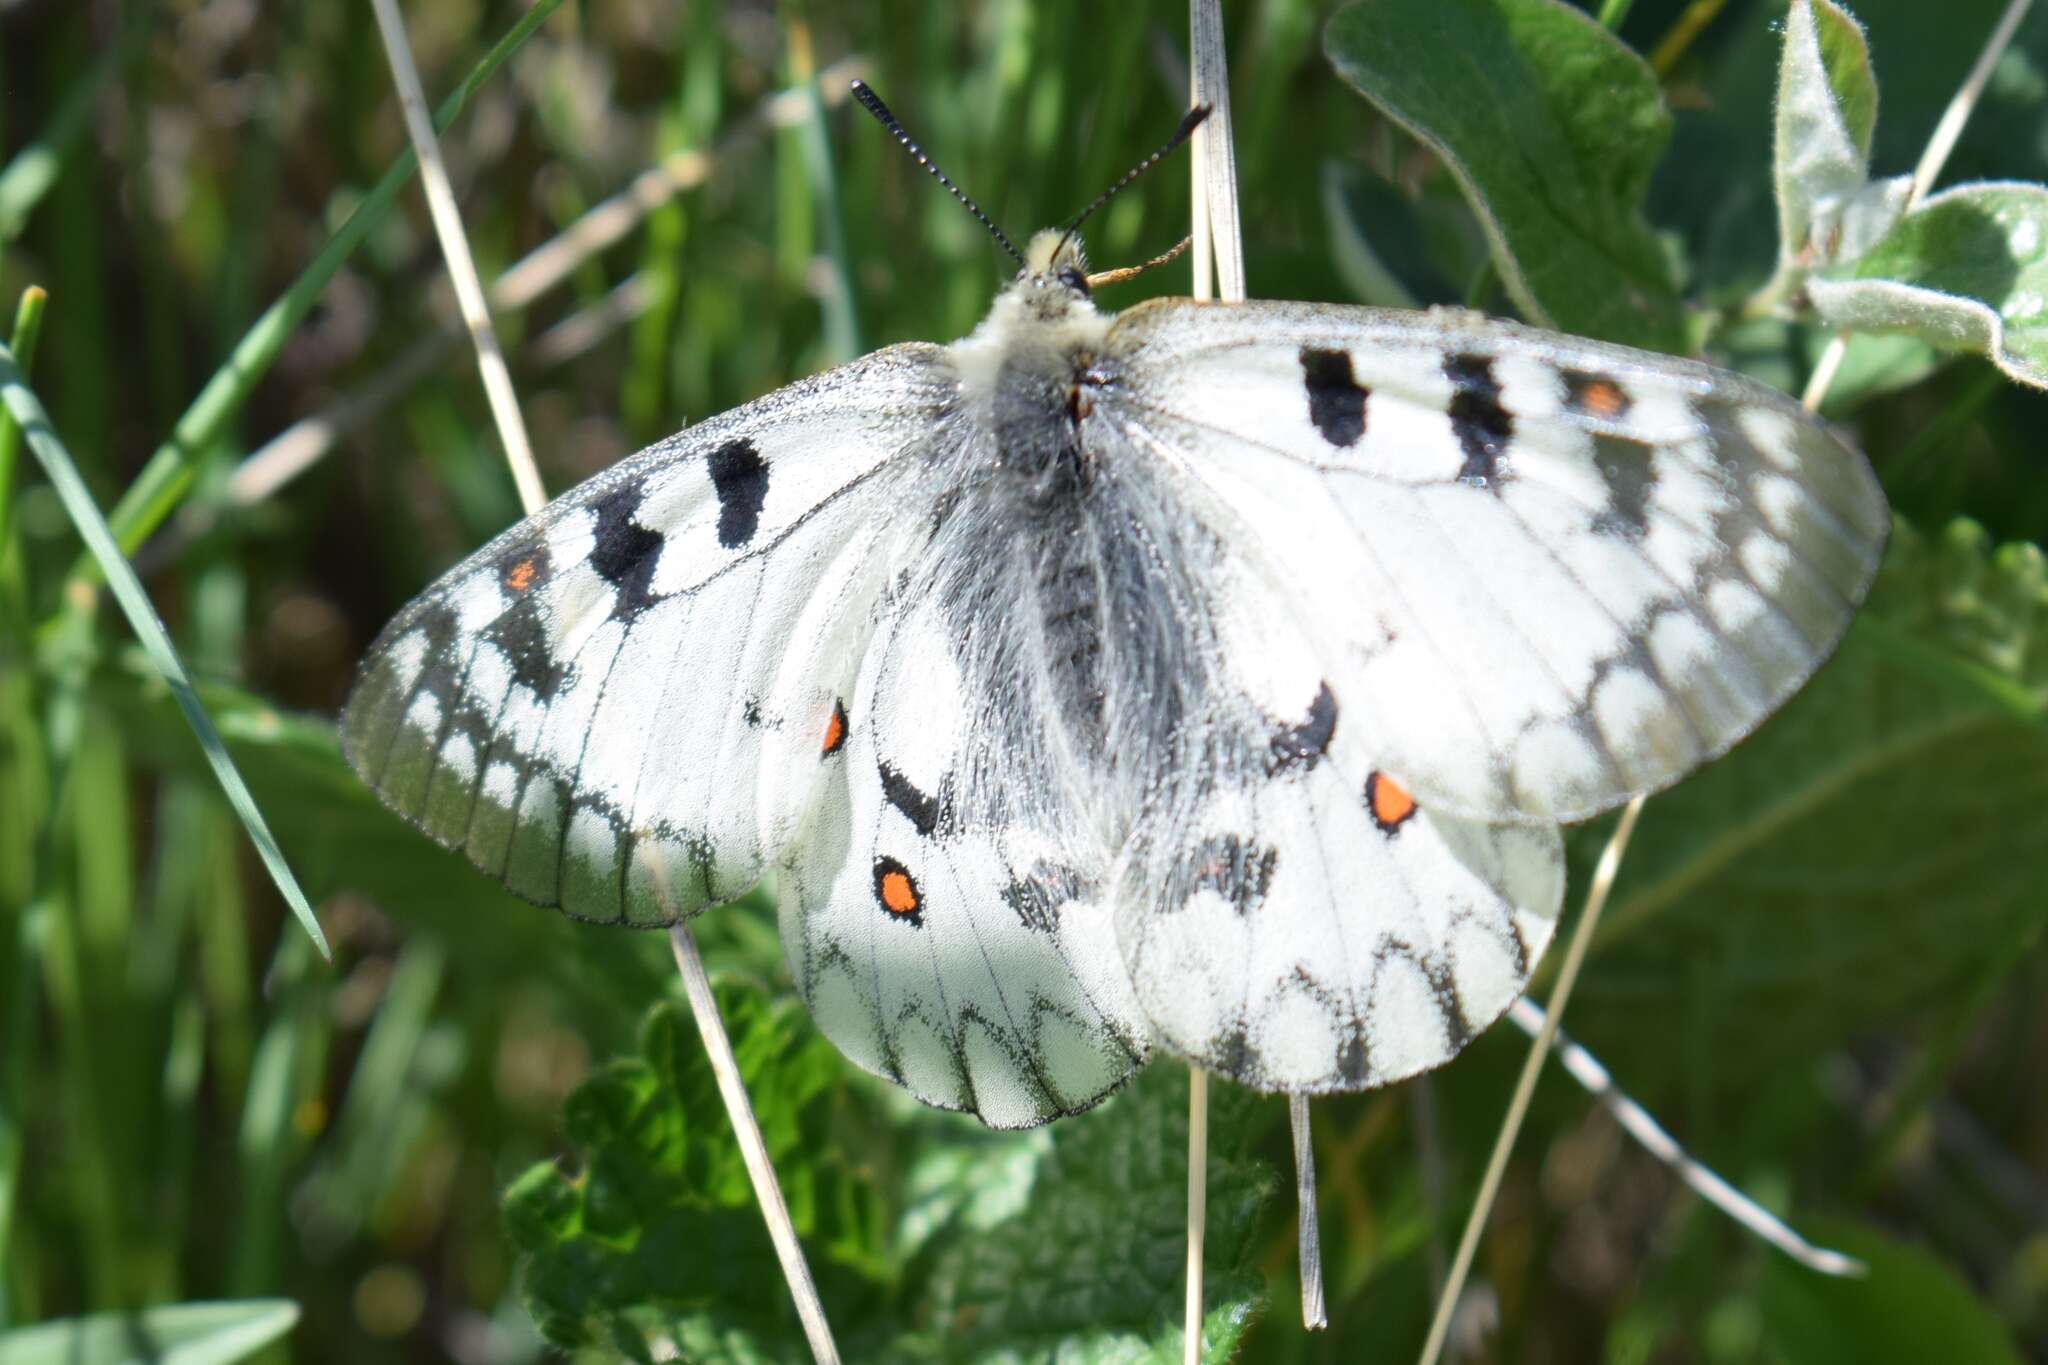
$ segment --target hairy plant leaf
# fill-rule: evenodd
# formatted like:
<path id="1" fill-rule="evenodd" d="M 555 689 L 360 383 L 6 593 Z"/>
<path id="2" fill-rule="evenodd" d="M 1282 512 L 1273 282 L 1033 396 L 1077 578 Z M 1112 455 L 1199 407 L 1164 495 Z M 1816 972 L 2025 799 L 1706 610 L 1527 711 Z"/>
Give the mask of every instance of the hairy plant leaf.
<path id="1" fill-rule="evenodd" d="M 1649 177 L 1669 137 L 1670 123 L 1653 73 L 1636 55 L 1581 10 L 1554 0 L 1366 0 L 1338 11 L 1325 31 L 1325 53 L 1340 75 L 1389 117 L 1433 150 L 1460 184 L 1487 234 L 1503 284 L 1529 320 L 1567 331 L 1666 350 L 1685 349 L 1677 296 L 1664 250 L 1641 212 Z"/>
<path id="2" fill-rule="evenodd" d="M 1781 274 L 1801 270 L 1816 258 L 1833 259 L 1832 241 L 1841 222 L 1842 211 L 1864 186 L 1868 172 L 1867 155 L 1876 115 L 1876 88 L 1863 31 L 1849 15 L 1827 0 L 1794 0 L 1786 22 L 1779 77 L 1773 162 L 1779 212 Z"/>
<path id="3" fill-rule="evenodd" d="M 2016 183 L 1984 183 L 1960 186 L 1927 198 L 1854 262 L 1808 281 L 1807 292 L 1819 314 L 1834 327 L 1905 331 L 1946 348 L 1984 355 L 2012 378 L 2036 387 L 2048 387 L 2048 186 Z"/>
<path id="4" fill-rule="evenodd" d="M 1766 295 L 1780 298 L 1794 290 L 1810 271 L 1864 253 L 1905 214 L 1911 195 L 1911 176 L 1868 181 L 1868 154 L 1876 120 L 1877 90 L 1862 26 L 1830 0 L 1794 0 L 1786 22 L 1778 91 L 1773 169 L 1780 224 L 1779 270 Z"/>

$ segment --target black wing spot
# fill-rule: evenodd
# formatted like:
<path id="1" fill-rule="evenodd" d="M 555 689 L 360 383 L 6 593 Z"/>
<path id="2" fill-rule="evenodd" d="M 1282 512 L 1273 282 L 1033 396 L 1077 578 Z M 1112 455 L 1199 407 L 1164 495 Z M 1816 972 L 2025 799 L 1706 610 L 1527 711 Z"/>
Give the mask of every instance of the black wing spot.
<path id="1" fill-rule="evenodd" d="M 1239 914 L 1247 914 L 1263 902 L 1277 866 L 1278 850 L 1232 834 L 1208 839 L 1182 852 L 1172 881 L 1182 901 L 1203 889 L 1213 890 L 1231 904 Z"/>
<path id="2" fill-rule="evenodd" d="M 1300 724 L 1279 730 L 1269 741 L 1268 776 L 1275 775 L 1287 768 L 1298 766 L 1305 771 L 1311 770 L 1327 751 L 1333 737 L 1338 715 L 1338 708 L 1328 684 L 1323 682 L 1310 706 L 1307 719 Z"/>
<path id="3" fill-rule="evenodd" d="M 1080 876 L 1072 868 L 1040 865 L 1026 877 L 1013 879 L 1002 893 L 1004 901 L 1018 916 L 1020 923 L 1028 929 L 1049 933 L 1056 930 L 1058 908 L 1080 896 L 1082 889 Z"/>
<path id="4" fill-rule="evenodd" d="M 886 800 L 909 819 L 920 835 L 930 836 L 937 828 L 941 813 L 941 805 L 938 799 L 921 791 L 902 773 L 884 761 L 878 765 Z"/>
<path id="5" fill-rule="evenodd" d="M 718 535 L 720 545 L 729 549 L 745 546 L 756 535 L 768 485 L 768 466 L 752 442 L 743 437 L 729 442 L 712 451 L 707 460 L 708 472 L 720 504 Z"/>
<path id="6" fill-rule="evenodd" d="M 1595 464 L 1607 492 L 1606 506 L 1594 517 L 1593 530 L 1639 542 L 1647 532 L 1648 508 L 1657 480 L 1653 448 L 1644 443 L 1602 434 L 1593 436 Z"/>
<path id="7" fill-rule="evenodd" d="M 1366 408 L 1369 391 L 1356 383 L 1350 355 L 1344 351 L 1303 347 L 1299 354 L 1308 398 L 1311 421 L 1321 435 L 1334 446 L 1345 447 L 1355 445 L 1363 436 L 1366 426 Z"/>
<path id="8" fill-rule="evenodd" d="M 1513 418 L 1500 402 L 1502 392 L 1490 358 L 1472 354 L 1458 354 L 1447 359 L 1443 369 L 1455 388 L 1448 410 L 1453 429 L 1465 458 L 1457 478 L 1480 487 L 1492 487 L 1500 476 L 1499 465 L 1513 432 Z"/>
<path id="9" fill-rule="evenodd" d="M 636 484 L 628 484 L 591 504 L 598 518 L 590 561 L 596 572 L 616 588 L 613 615 L 624 618 L 633 616 L 653 601 L 650 585 L 665 538 L 633 520 L 641 501 L 641 488 Z"/>
<path id="10" fill-rule="evenodd" d="M 485 638 L 499 650 L 511 664 L 513 682 L 528 689 L 536 699 L 545 702 L 552 699 L 568 673 L 567 661 L 558 660 L 551 644 L 537 594 L 524 592 L 486 629 Z"/>

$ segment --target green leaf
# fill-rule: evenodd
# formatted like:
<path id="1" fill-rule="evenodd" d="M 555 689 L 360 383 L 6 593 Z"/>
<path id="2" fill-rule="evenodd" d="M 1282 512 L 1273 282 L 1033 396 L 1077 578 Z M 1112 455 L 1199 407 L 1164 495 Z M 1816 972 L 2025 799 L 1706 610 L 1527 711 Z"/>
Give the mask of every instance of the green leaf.
<path id="1" fill-rule="evenodd" d="M 1173 1363 L 1181 1359 L 1186 1236 L 1187 1071 L 1173 1064 L 1148 1067 L 1123 1093 L 1093 1112 L 1029 1137 L 1031 1159 L 989 1166 L 1011 1195 L 1001 1216 L 975 1216 L 972 1204 L 953 1220 L 929 1275 L 931 1300 L 920 1317 L 962 1325 L 958 1338 L 974 1359 Z M 1228 1360 L 1264 1298 L 1253 1260 L 1259 1215 L 1274 1185 L 1272 1170 L 1246 1151 L 1261 1122 L 1285 1112 L 1279 1102 L 1212 1079 L 1202 1359 Z"/>
<path id="2" fill-rule="evenodd" d="M 646 1360 L 664 1338 L 675 1341 L 689 1359 L 779 1359 L 802 1353 L 803 1340 L 710 1068 L 686 1010 L 663 1004 L 648 1015 L 637 1058 L 615 1062 L 578 1087 L 565 1105 L 564 1126 L 584 1162 L 574 1177 L 543 1163 L 519 1179 L 506 1196 L 506 1222 L 512 1241 L 527 1259 L 524 1283 L 530 1309 L 544 1334 L 560 1346 L 610 1346 Z M 872 1184 L 858 1175 L 859 1133 L 876 1122 L 847 1087 L 848 1067 L 792 998 L 771 999 L 760 987 L 720 980 L 716 994 L 772 1160 L 829 1315 L 839 1322 L 880 1291 L 880 1210 Z"/>
<path id="3" fill-rule="evenodd" d="M 876 1083 L 849 1084 L 849 1067 L 788 996 L 774 1001 L 760 987 L 721 979 L 718 999 L 835 1333 L 848 1359 L 1178 1361 L 1184 1272 L 1187 1076 L 1178 1066 L 1153 1067 L 1096 1111 L 1029 1133 L 993 1133 L 964 1117 L 927 1112 Z M 574 1176 L 546 1163 L 521 1176 L 506 1197 L 507 1228 L 527 1262 L 525 1285 L 535 1320 L 558 1346 L 606 1346 L 648 1360 L 673 1344 L 690 1360 L 740 1362 L 800 1358 L 804 1345 L 694 1029 L 679 1008 L 662 1005 L 648 1019 L 639 1056 L 605 1068 L 571 1095 L 563 1121 L 583 1165 Z M 1228 1360 L 1261 1300 L 1253 1243 L 1274 1176 L 1247 1148 L 1280 1106 L 1231 1085 L 1212 1089 L 1204 1358 Z M 886 1238 L 885 1198 L 902 1210 Z"/>
<path id="4" fill-rule="evenodd" d="M 11 1365 L 167 1365 L 225 1365 L 248 1358 L 289 1331 L 300 1318 L 298 1304 L 281 1298 L 160 1305 L 133 1313 L 106 1313 L 49 1322 L 0 1333 L 0 1359 Z"/>
<path id="5" fill-rule="evenodd" d="M 1910 181 L 1904 177 L 1868 187 L 1868 154 L 1876 118 L 1877 91 L 1863 28 L 1829 0 L 1796 0 L 1788 14 L 1780 66 L 1773 163 L 1780 222 L 1779 289 L 1789 289 L 1801 274 L 1817 265 L 1860 253 L 1891 226 L 1905 210 Z"/>
<path id="6" fill-rule="evenodd" d="M 1460 184 L 1482 225 L 1506 290 L 1530 320 L 1562 330 L 1666 350 L 1683 350 L 1686 343 L 1670 263 L 1641 210 L 1651 172 L 1669 137 L 1670 123 L 1653 73 L 1634 53 L 1580 10 L 1554 0 L 1367 0 L 1338 11 L 1325 31 L 1325 53 L 1338 72 L 1374 105 L 1432 149 Z"/>
<path id="7" fill-rule="evenodd" d="M 1574 1029 L 1646 1100 L 1683 1079 L 1683 1093 L 1702 1101 L 1733 1096 L 1779 1065 L 1799 1065 L 1877 1022 L 1895 1023 L 1967 984 L 2048 919 L 2042 895 L 2048 832 L 2048 563 L 2031 544 L 1991 548 L 1979 527 L 1959 522 L 1933 540 L 1899 524 L 1873 596 L 1837 655 L 1794 701 L 1727 757 L 1648 804 L 1616 887 L 1596 959 L 1573 1005 Z M 1645 1028 L 1643 1020 L 1682 1018 L 1706 1036 L 1674 1067 L 1666 1028 Z M 1581 870 L 1599 852 L 1603 825 L 1575 834 L 1572 853 Z"/>
<path id="8" fill-rule="evenodd" d="M 2022 1358 L 2004 1327 L 1954 1270 L 1926 1252 L 1867 1225 L 1831 1219 L 1801 1228 L 1820 1243 L 1841 1249 L 1865 1262 L 1870 1274 L 1855 1279 L 1813 1275 L 1782 1256 L 1769 1259 L 1759 1290 L 1765 1337 L 1781 1358 L 1796 1365 L 1915 1365 L 1934 1360 L 1968 1361 L 1975 1365 L 2018 1365 Z"/>
<path id="9" fill-rule="evenodd" d="M 1981 183 L 1961 186 L 1929 197 L 1851 264 L 1808 280 L 1807 291 L 1822 319 L 1842 329 L 1906 331 L 1942 347 L 1984 355 L 2010 377 L 2036 387 L 2048 387 L 2048 187 L 2019 183 Z"/>

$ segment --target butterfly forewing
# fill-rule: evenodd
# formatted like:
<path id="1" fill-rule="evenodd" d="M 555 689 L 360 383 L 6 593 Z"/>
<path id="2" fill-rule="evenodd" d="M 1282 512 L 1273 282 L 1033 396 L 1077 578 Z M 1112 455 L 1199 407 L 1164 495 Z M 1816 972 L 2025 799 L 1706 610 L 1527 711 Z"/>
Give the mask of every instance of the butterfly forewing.
<path id="1" fill-rule="evenodd" d="M 882 474 L 894 458 L 927 442 L 951 393 L 937 348 L 905 345 L 792 386 L 651 447 L 564 496 L 471 556 L 405 609 L 366 656 L 342 720 L 343 747 L 358 772 L 392 807 L 527 898 L 591 920 L 662 923 L 747 890 L 777 850 L 762 841 L 790 836 L 817 777 L 818 690 L 857 663 L 863 641 L 843 627 L 868 623 L 883 570 L 873 544 L 891 509 Z M 757 808 L 764 746 L 810 748 L 812 763 L 769 789 L 778 808 Z M 792 652 L 808 660 L 804 678 L 791 680 L 780 667 Z M 816 657 L 823 640 L 841 657 Z"/>
<path id="2" fill-rule="evenodd" d="M 1862 458 L 1779 394 L 1704 366 L 1470 317 L 1281 303 L 1208 305 L 1162 300 L 1120 316 L 1099 365 L 1098 421 L 1177 463 L 1316 626 L 1380 761 L 1435 809 L 1483 819 L 1544 822 L 1580 819 L 1670 782 L 1740 739 L 1802 682 L 1834 646 L 1874 572 L 1887 525 L 1883 499 Z"/>

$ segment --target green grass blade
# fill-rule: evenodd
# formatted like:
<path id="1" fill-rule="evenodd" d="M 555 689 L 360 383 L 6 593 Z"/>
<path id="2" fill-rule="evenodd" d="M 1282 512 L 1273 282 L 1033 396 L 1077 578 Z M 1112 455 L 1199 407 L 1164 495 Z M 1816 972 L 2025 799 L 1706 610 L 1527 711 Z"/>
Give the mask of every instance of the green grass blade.
<path id="1" fill-rule="evenodd" d="M 331 954 L 311 908 L 197 696 L 161 622 L 47 418 L 40 402 L 25 382 L 10 350 L 0 347 L 0 398 L 27 435 L 29 444 L 105 576 L 130 625 L 183 710 L 233 808 L 242 821 L 273 880 L 324 957 Z"/>
<path id="2" fill-rule="evenodd" d="M 142 48 L 147 33 L 149 6 L 133 7 L 120 37 L 83 78 L 69 87 L 41 137 L 21 149 L 0 172 L 0 245 L 13 240 L 21 231 L 33 210 L 54 183 L 71 146 L 89 126 L 102 90 Z"/>
<path id="3" fill-rule="evenodd" d="M 18 459 L 21 430 L 4 408 L 0 408 L 0 638 L 26 628 L 26 605 L 19 554 L 12 539 L 14 475 Z M 42 289 L 32 286 L 22 292 L 10 345 L 25 376 L 31 372 L 48 295 Z"/>
<path id="4" fill-rule="evenodd" d="M 386 214 L 417 166 L 415 153 L 408 146 L 290 287 L 258 318 L 173 427 L 170 438 L 158 448 L 106 518 L 122 553 L 132 553 L 182 500 L 195 477 L 198 456 L 212 444 L 270 366 L 338 269 Z M 446 129 L 467 101 L 559 6 L 562 0 L 539 0 L 485 55 L 435 112 L 435 129 Z M 83 556 L 73 567 L 72 577 L 90 580 L 95 571 L 92 558 Z"/>
<path id="5" fill-rule="evenodd" d="M 113 1365 L 145 1359 L 163 1365 L 224 1365 L 246 1359 L 288 1332 L 300 1319 L 298 1304 L 281 1298 L 160 1305 L 133 1313 L 106 1313 L 55 1321 L 0 1335 L 0 1358 L 14 1365 Z"/>

